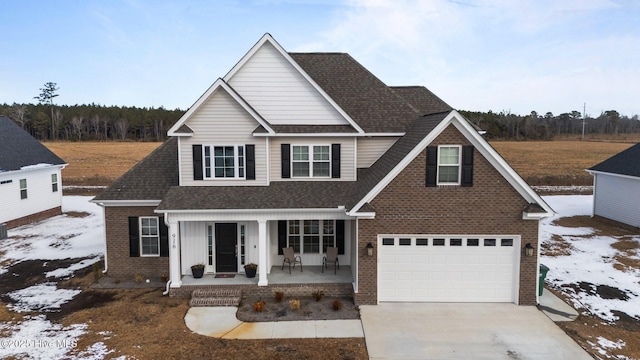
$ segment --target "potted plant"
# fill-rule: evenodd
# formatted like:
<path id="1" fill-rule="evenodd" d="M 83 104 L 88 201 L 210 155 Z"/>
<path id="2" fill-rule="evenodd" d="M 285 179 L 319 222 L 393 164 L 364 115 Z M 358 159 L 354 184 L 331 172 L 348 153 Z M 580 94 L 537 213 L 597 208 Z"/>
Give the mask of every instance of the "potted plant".
<path id="1" fill-rule="evenodd" d="M 202 278 L 204 273 L 204 264 L 200 263 L 192 266 L 191 265 L 192 274 L 194 278 Z"/>
<path id="2" fill-rule="evenodd" d="M 247 278 L 254 278 L 256 275 L 257 268 L 257 264 L 253 263 L 249 263 L 244 266 L 245 272 Z"/>

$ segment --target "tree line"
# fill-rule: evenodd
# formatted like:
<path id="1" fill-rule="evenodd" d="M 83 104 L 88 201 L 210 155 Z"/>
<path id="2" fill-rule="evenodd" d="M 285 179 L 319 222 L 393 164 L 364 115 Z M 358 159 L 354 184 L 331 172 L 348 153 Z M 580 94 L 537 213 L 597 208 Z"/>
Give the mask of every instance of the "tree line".
<path id="1" fill-rule="evenodd" d="M 583 118 L 583 114 L 578 111 L 556 115 L 550 112 L 540 115 L 535 111 L 523 116 L 505 112 L 495 113 L 491 111 L 485 112 L 459 111 L 462 115 L 482 129 L 487 131 L 485 138 L 516 141 L 523 140 L 551 140 L 556 136 L 582 136 L 584 127 L 584 135 L 595 134 L 627 134 L 640 132 L 640 120 L 637 114 L 630 117 L 621 114 L 615 110 L 603 111 L 597 118 L 588 115 Z"/>
<path id="2" fill-rule="evenodd" d="M 179 109 L 170 110 L 163 108 L 104 106 L 95 104 L 81 105 L 54 105 L 45 101 L 38 104 L 0 104 L 0 114 L 6 115 L 37 139 L 42 141 L 61 140 L 73 140 L 77 141 L 92 140 L 126 140 L 149 141 L 162 141 L 166 139 L 166 132 L 186 111 Z"/>

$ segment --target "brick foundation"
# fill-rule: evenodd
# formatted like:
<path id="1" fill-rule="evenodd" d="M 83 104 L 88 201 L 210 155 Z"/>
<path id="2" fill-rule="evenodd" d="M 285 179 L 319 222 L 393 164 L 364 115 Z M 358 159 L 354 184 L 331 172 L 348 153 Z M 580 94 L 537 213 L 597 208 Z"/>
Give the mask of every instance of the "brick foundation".
<path id="1" fill-rule="evenodd" d="M 54 216 L 61 215 L 62 213 L 61 206 L 43 211 L 6 222 L 8 229 L 14 228 L 20 226 L 39 221 L 47 219 Z"/>
<path id="2" fill-rule="evenodd" d="M 524 257 L 524 245 L 529 243 L 538 248 L 538 220 L 522 220 L 522 211 L 529 204 L 517 192 L 476 149 L 474 155 L 473 187 L 446 186 L 434 187 L 425 187 L 426 162 L 426 151 L 424 151 L 411 163 L 370 203 L 376 211 L 375 219 L 360 220 L 358 224 L 358 292 L 355 296 L 356 305 L 377 304 L 377 245 L 372 257 L 367 256 L 366 243 L 377 244 L 377 234 L 426 234 L 489 235 L 521 235 L 521 250 L 519 296 L 519 305 L 536 305 L 536 288 L 537 268 L 536 257 Z M 449 126 L 431 145 L 453 144 L 458 145 L 472 145 L 454 126 Z"/>
<path id="3" fill-rule="evenodd" d="M 312 292 L 318 290 L 323 291 L 326 297 L 354 297 L 352 283 L 319 283 L 317 284 L 277 284 L 265 286 L 249 285 L 201 285 L 203 286 L 193 285 L 183 286 L 179 288 L 170 288 L 170 297 L 186 298 L 190 298 L 193 291 L 197 289 L 212 289 L 216 288 L 233 289 L 237 289 L 241 290 L 244 296 L 252 296 L 266 298 L 272 298 L 275 291 L 282 291 L 286 297 L 296 297 L 311 296 Z"/>

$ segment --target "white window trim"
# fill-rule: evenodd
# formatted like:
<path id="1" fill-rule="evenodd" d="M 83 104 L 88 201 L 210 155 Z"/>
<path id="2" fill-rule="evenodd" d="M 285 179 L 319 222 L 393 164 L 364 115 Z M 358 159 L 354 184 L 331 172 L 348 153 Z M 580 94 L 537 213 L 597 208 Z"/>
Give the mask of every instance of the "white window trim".
<path id="1" fill-rule="evenodd" d="M 25 179 L 20 179 L 19 181 L 20 193 L 21 200 L 28 199 L 28 183 L 26 177 Z M 22 191 L 26 192 L 24 197 L 22 197 Z M 22 184 L 23 180 L 24 180 L 24 187 L 22 187 Z"/>
<path id="2" fill-rule="evenodd" d="M 139 239 L 140 253 L 140 257 L 160 257 L 160 221 L 159 217 L 149 216 L 145 216 L 143 217 L 139 217 Z M 158 252 L 157 254 L 144 254 L 143 249 L 142 242 L 143 238 L 153 238 L 157 238 Z M 156 230 L 157 236 L 143 235 L 142 230 L 142 225 L 143 219 L 156 219 Z"/>
<path id="3" fill-rule="evenodd" d="M 59 190 L 58 181 L 58 177 L 56 173 L 52 174 L 51 173 L 52 181 L 52 192 L 58 192 Z M 55 186 L 55 191 L 54 188 L 54 184 Z M 54 179 L 55 176 L 55 181 Z"/>
<path id="4" fill-rule="evenodd" d="M 244 144 L 217 144 L 213 145 L 203 145 L 202 150 L 202 156 L 203 178 L 205 180 L 225 181 L 226 180 L 242 180 L 246 179 L 247 164 L 246 161 L 246 148 Z M 215 147 L 234 147 L 234 177 L 215 177 L 215 154 L 214 156 Z M 238 149 L 241 147 L 243 151 L 243 164 L 244 174 L 241 178 L 239 175 L 239 153 Z M 205 153 L 207 146 L 210 150 L 210 172 L 211 176 L 207 177 L 206 170 L 207 170 Z"/>
<path id="5" fill-rule="evenodd" d="M 438 186 L 444 186 L 451 185 L 449 186 L 461 185 L 461 178 L 462 156 L 462 145 L 438 145 L 437 164 L 437 169 L 436 180 Z M 456 165 L 458 169 L 457 174 L 457 182 L 440 182 L 440 170 L 441 166 L 449 166 L 453 167 L 455 165 L 447 164 L 441 165 L 440 160 L 441 162 L 441 148 L 454 148 L 458 148 L 458 164 Z"/>
<path id="6" fill-rule="evenodd" d="M 333 244 L 330 244 L 330 246 L 336 246 L 336 220 L 328 219 L 307 219 L 303 220 L 287 220 L 287 235 L 286 239 L 287 243 L 287 247 L 291 246 L 289 243 L 290 236 L 300 236 L 300 249 L 299 254 L 305 254 L 304 249 L 304 236 L 319 236 L 319 252 L 311 252 L 306 254 L 317 254 L 321 255 L 325 254 L 324 250 L 324 237 L 332 236 L 333 240 Z M 304 220 L 315 221 L 319 221 L 319 234 L 308 234 L 304 233 Z M 290 221 L 298 221 L 300 232 L 299 234 L 290 234 Z M 324 234 L 324 221 L 333 221 L 333 234 Z"/>
<path id="7" fill-rule="evenodd" d="M 291 144 L 290 151 L 290 164 L 291 178 L 313 178 L 326 179 L 332 177 L 332 148 L 331 144 Z M 293 166 L 294 163 L 302 163 L 306 161 L 301 160 L 293 160 L 293 151 L 294 147 L 307 147 L 308 149 L 309 158 L 306 162 L 309 164 L 309 172 L 307 176 L 298 176 L 294 175 L 294 171 Z M 329 159 L 316 161 L 313 158 L 313 147 L 317 146 L 328 147 L 329 153 Z M 329 173 L 327 176 L 313 176 L 313 166 L 314 162 L 323 163 L 328 162 L 329 166 L 328 165 Z"/>

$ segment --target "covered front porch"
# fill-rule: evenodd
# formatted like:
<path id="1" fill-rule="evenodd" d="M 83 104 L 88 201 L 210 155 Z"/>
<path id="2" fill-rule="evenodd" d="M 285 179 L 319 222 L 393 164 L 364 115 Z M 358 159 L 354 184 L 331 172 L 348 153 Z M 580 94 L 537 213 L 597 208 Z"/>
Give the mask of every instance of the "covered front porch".
<path id="1" fill-rule="evenodd" d="M 264 287 L 272 285 L 301 284 L 349 284 L 352 289 L 357 287 L 357 229 L 356 219 L 347 215 L 344 208 L 328 209 L 272 210 L 195 211 L 162 212 L 169 229 L 170 289 L 198 286 L 253 286 Z M 288 266 L 282 269 L 284 247 L 293 247 L 296 255 L 302 258 L 303 273 L 298 264 L 290 275 Z M 332 265 L 322 273 L 321 268 L 328 247 L 337 247 L 340 269 L 335 275 Z M 246 278 L 244 266 L 252 263 L 257 264 L 257 274 L 255 278 Z M 191 267 L 197 264 L 204 265 L 204 277 L 195 279 L 192 275 Z"/>

